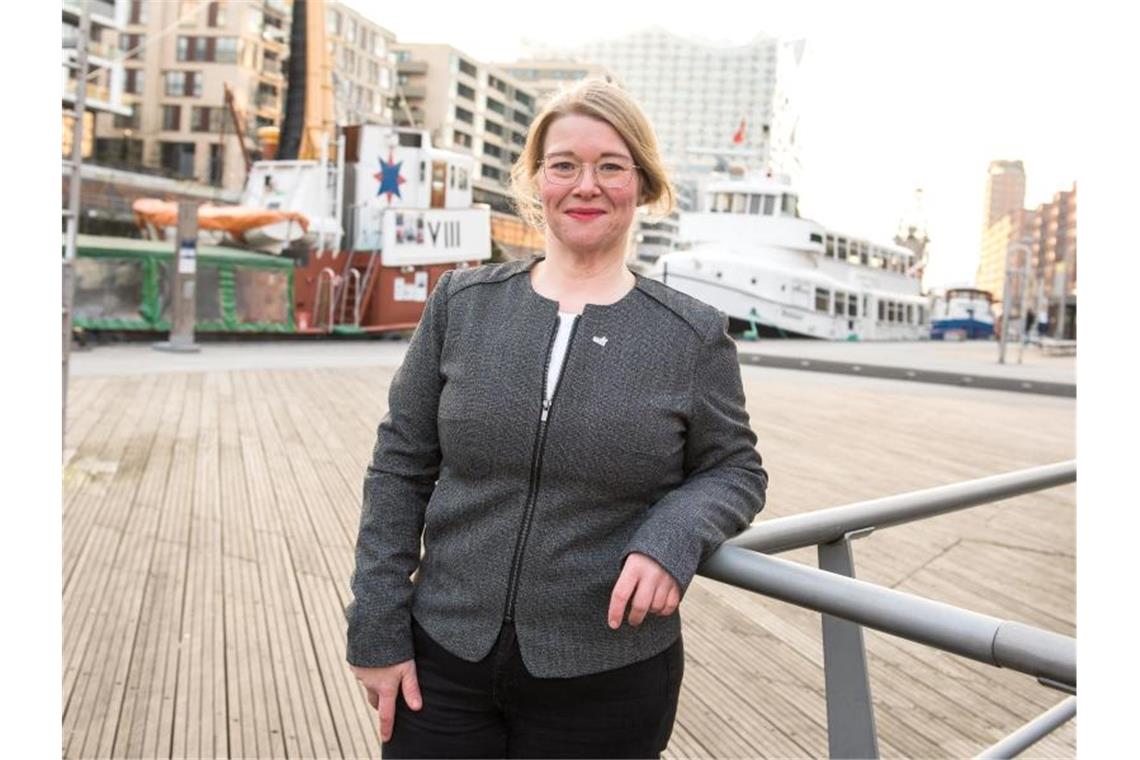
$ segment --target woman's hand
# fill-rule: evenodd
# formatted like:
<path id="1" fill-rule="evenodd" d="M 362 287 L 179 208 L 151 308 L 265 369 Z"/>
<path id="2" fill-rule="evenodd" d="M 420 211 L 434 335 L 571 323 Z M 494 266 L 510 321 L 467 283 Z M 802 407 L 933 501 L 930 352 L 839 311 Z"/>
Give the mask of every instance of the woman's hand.
<path id="1" fill-rule="evenodd" d="M 627 604 L 632 599 L 628 621 L 630 625 L 635 627 L 641 624 L 648 613 L 665 616 L 673 614 L 679 604 L 681 596 L 680 589 L 675 579 L 659 564 L 648 556 L 637 552 L 629 553 L 612 593 L 608 613 L 608 623 L 611 629 L 619 629 Z"/>
<path id="2" fill-rule="evenodd" d="M 368 701 L 379 713 L 379 730 L 382 742 L 387 742 L 390 738 L 393 730 L 396 699 L 402 688 L 405 701 L 412 710 L 417 711 L 423 706 L 418 684 L 414 658 L 390 666 L 374 668 L 352 666 L 353 672 L 366 688 Z"/>

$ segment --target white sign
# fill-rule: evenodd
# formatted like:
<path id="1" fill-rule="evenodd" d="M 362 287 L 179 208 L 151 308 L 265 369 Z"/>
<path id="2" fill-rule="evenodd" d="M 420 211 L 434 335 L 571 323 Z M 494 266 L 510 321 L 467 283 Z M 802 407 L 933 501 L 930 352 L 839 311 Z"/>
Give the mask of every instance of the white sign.
<path id="1" fill-rule="evenodd" d="M 412 210 L 392 209 L 383 211 L 381 224 L 382 242 L 382 262 L 384 266 L 424 265 L 476 260 L 482 261 L 490 258 L 490 209 L 480 207 L 465 209 L 428 209 Z"/>
<path id="2" fill-rule="evenodd" d="M 194 274 L 196 271 L 196 245 L 184 242 L 179 246 L 177 270 L 179 274 Z"/>
<path id="3" fill-rule="evenodd" d="M 419 271 L 415 273 L 413 281 L 409 282 L 401 276 L 394 279 L 394 301 L 407 301 L 426 302 L 428 293 L 428 271 Z"/>

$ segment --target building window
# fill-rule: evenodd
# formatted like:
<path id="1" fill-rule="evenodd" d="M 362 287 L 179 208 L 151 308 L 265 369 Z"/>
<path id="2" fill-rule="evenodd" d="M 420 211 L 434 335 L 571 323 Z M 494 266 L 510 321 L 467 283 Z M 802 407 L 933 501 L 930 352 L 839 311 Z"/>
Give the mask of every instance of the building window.
<path id="1" fill-rule="evenodd" d="M 178 105 L 168 105 L 162 105 L 162 129 L 168 131 L 178 131 L 181 127 L 181 107 Z"/>
<path id="2" fill-rule="evenodd" d="M 465 98 L 473 102 L 475 101 L 475 90 L 472 88 L 462 83 L 457 82 L 457 94 L 461 97 Z"/>
<path id="3" fill-rule="evenodd" d="M 498 169 L 484 164 L 481 168 L 481 173 L 483 177 L 497 180 L 501 180 L 502 174 Z"/>
<path id="4" fill-rule="evenodd" d="M 188 27 L 195 26 L 199 23 L 198 15 L 201 8 L 201 0 L 180 0 L 178 11 L 178 22 L 180 26 Z"/>
<path id="5" fill-rule="evenodd" d="M 845 312 L 846 304 L 845 294 L 837 290 L 834 295 L 834 314 L 838 316 L 843 316 Z"/>
<path id="6" fill-rule="evenodd" d="M 238 46 L 236 37 L 218 37 L 216 40 L 216 48 L 213 55 L 210 60 L 220 63 L 236 63 L 238 59 Z"/>
<path id="7" fill-rule="evenodd" d="M 470 124 L 474 124 L 474 115 L 471 111 L 458 107 L 455 110 L 457 120 Z"/>
<path id="8" fill-rule="evenodd" d="M 486 107 L 490 110 L 502 115 L 506 116 L 506 107 L 502 104 L 488 96 L 486 99 Z"/>
<path id="9" fill-rule="evenodd" d="M 164 76 L 164 91 L 167 96 L 178 97 L 176 96 L 197 97 L 201 96 L 201 79 L 200 72 L 190 71 L 165 71 Z"/>
<path id="10" fill-rule="evenodd" d="M 113 120 L 113 127 L 117 129 L 139 129 L 141 124 L 140 117 L 140 108 L 136 105 L 131 105 L 131 114 L 126 116 L 115 114 Z"/>
<path id="11" fill-rule="evenodd" d="M 515 100 L 523 105 L 528 109 L 532 109 L 534 105 L 534 99 L 525 93 L 517 89 L 514 94 Z"/>
<path id="12" fill-rule="evenodd" d="M 859 309 L 858 295 L 851 292 L 848 296 L 847 314 L 851 317 L 857 317 Z"/>
<path id="13" fill-rule="evenodd" d="M 193 107 L 191 111 L 191 122 L 190 129 L 194 132 L 209 132 L 216 133 L 221 131 L 222 121 L 222 109 L 215 107 Z"/>
<path id="14" fill-rule="evenodd" d="M 772 195 L 763 195 L 763 215 L 771 216 L 774 215 L 776 196 Z"/>
<path id="15" fill-rule="evenodd" d="M 521 111 L 515 111 L 513 115 L 513 120 L 517 123 L 525 127 L 530 125 L 530 117 L 525 112 Z"/>
<path id="16" fill-rule="evenodd" d="M 512 132 L 511 138 L 512 142 L 516 144 L 521 146 L 525 146 L 526 139 L 525 135 L 520 134 L 516 132 Z"/>
<path id="17" fill-rule="evenodd" d="M 816 311 L 826 314 L 830 312 L 830 293 L 827 289 L 817 288 L 815 290 L 815 307 Z"/>
<path id="18" fill-rule="evenodd" d="M 208 173 L 207 177 L 209 184 L 220 187 L 223 179 L 223 158 L 222 145 L 217 143 L 209 145 L 209 160 Z"/>
<path id="19" fill-rule="evenodd" d="M 761 207 L 762 197 L 763 196 L 754 194 L 750 196 L 749 209 L 748 213 L 754 215 L 759 215 Z"/>
<path id="20" fill-rule="evenodd" d="M 458 190 L 468 190 L 468 171 L 464 168 L 458 168 Z"/>
<path id="21" fill-rule="evenodd" d="M 128 23 L 134 25 L 141 25 L 146 23 L 147 19 L 147 4 L 146 0 L 131 0 L 128 18 Z"/>
<path id="22" fill-rule="evenodd" d="M 913 304 L 906 304 L 906 322 L 910 324 L 914 324 L 914 308 Z"/>
<path id="23" fill-rule="evenodd" d="M 881 301 L 878 301 L 878 321 L 881 322 L 885 321 L 886 317 L 885 310 L 885 302 Z"/>
<path id="24" fill-rule="evenodd" d="M 498 147 L 489 143 L 484 143 L 483 148 L 483 152 L 484 154 L 498 158 L 502 158 L 502 150 Z"/>
<path id="25" fill-rule="evenodd" d="M 357 39 L 357 23 L 355 19 L 350 18 L 348 21 L 346 38 L 349 44 L 355 44 Z"/>
<path id="26" fill-rule="evenodd" d="M 139 60 L 141 57 L 141 48 L 143 44 L 144 35 L 140 34 L 121 34 L 119 37 L 119 47 L 123 54 L 126 60 Z"/>
<path id="27" fill-rule="evenodd" d="M 342 20 L 339 12 L 333 9 L 328 9 L 326 16 L 326 21 L 327 29 L 331 31 L 333 35 L 340 36 L 342 28 L 341 24 Z"/>
<path id="28" fill-rule="evenodd" d="M 133 94 L 142 94 L 144 79 L 144 71 L 140 69 L 131 69 L 125 69 L 124 91 Z"/>
<path id="29" fill-rule="evenodd" d="M 487 132 L 498 136 L 502 136 L 504 131 L 502 127 L 496 123 L 489 120 L 484 120 L 485 129 Z"/>
<path id="30" fill-rule="evenodd" d="M 160 159 L 162 167 L 171 172 L 187 177 L 192 177 L 194 172 L 195 143 L 178 142 L 160 142 Z"/>
<path id="31" fill-rule="evenodd" d="M 472 144 L 472 136 L 458 130 L 453 131 L 453 140 L 454 144 L 470 148 Z"/>
<path id="32" fill-rule="evenodd" d="M 473 78 L 477 78 L 477 68 L 472 64 L 461 58 L 458 61 L 459 70 L 465 74 Z"/>
<path id="33" fill-rule="evenodd" d="M 207 11 L 207 25 L 212 28 L 216 28 L 223 27 L 226 22 L 226 11 L 224 2 L 210 2 Z"/>

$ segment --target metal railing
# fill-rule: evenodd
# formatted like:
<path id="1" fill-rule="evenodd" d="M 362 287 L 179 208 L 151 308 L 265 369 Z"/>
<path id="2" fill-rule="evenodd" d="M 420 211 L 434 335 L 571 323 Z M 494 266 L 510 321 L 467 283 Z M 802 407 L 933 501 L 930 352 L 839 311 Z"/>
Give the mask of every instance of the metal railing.
<path id="1" fill-rule="evenodd" d="M 1076 639 L 1013 621 L 1004 620 L 855 579 L 851 542 L 876 530 L 1066 484 L 1076 481 L 1076 461 L 1069 461 L 767 521 L 729 540 L 699 567 L 701 575 L 822 613 L 829 752 L 831 757 L 858 758 L 878 757 L 878 745 L 862 630 L 865 626 L 991 665 L 1026 673 L 1045 685 L 1076 694 Z M 982 757 L 1013 757 L 1075 715 L 1075 697 L 1054 708 L 983 752 Z M 773 553 L 817 545 L 820 570 L 767 555 Z"/>

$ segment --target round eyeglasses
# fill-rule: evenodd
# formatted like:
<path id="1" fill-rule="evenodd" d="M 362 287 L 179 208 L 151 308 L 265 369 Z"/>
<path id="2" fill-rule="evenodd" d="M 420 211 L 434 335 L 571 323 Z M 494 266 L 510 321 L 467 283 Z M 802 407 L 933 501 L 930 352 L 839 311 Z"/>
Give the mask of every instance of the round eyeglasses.
<path id="1" fill-rule="evenodd" d="M 586 165 L 592 165 L 596 184 L 607 189 L 620 189 L 629 185 L 636 170 L 641 167 L 626 161 L 609 158 L 596 162 L 585 162 L 564 158 L 549 160 L 544 159 L 540 162 L 544 176 L 549 183 L 560 186 L 576 185 L 580 180 Z"/>

